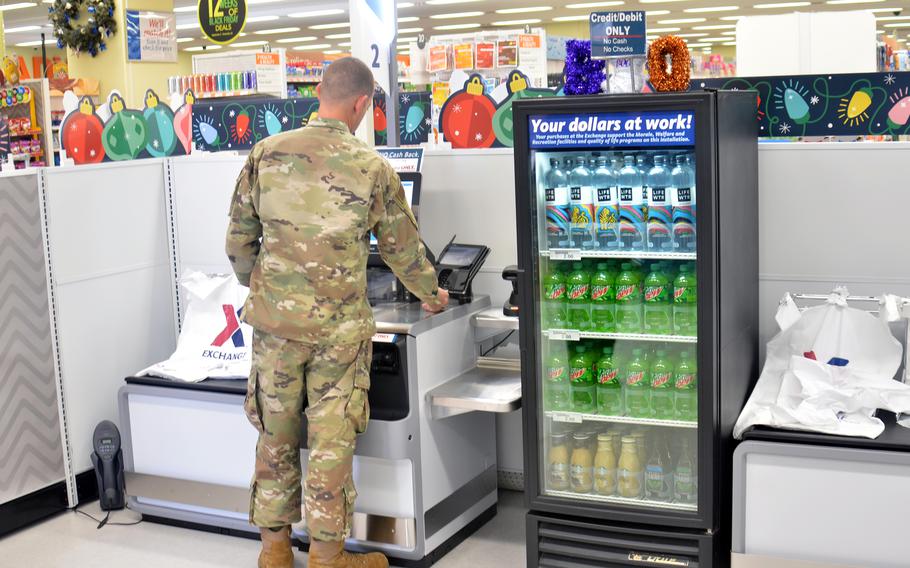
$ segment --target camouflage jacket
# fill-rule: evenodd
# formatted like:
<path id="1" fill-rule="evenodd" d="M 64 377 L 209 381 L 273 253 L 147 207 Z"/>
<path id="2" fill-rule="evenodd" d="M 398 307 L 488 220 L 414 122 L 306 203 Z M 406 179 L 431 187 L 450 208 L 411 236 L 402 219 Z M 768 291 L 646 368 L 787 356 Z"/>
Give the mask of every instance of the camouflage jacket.
<path id="1" fill-rule="evenodd" d="M 407 202 L 398 176 L 386 160 L 349 132 L 347 126 L 336 120 L 314 119 L 304 128 L 272 136 L 255 145 L 237 181 L 231 206 L 226 251 L 239 281 L 251 288 L 241 318 L 255 328 L 283 338 L 308 343 L 351 343 L 366 340 L 376 331 L 367 296 L 366 267 L 371 229 L 375 233 L 383 259 L 410 291 L 424 301 L 434 303 L 437 292 L 436 274 L 419 239 L 416 221 Z"/>

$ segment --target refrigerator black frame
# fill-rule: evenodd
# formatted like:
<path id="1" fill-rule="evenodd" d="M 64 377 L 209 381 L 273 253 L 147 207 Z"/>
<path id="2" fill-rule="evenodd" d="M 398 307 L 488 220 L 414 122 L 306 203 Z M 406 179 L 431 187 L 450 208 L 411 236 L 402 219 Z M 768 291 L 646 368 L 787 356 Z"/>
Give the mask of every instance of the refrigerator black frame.
<path id="1" fill-rule="evenodd" d="M 523 422 L 525 434 L 525 499 L 529 510 L 578 517 L 681 528 L 710 530 L 716 527 L 719 513 L 715 485 L 722 456 L 719 441 L 719 316 L 717 288 L 718 273 L 717 226 L 718 222 L 717 207 L 718 175 L 716 95 L 713 91 L 680 94 L 620 95 L 552 98 L 517 101 L 513 106 L 519 272 L 520 336 L 522 366 Z M 536 226 L 536 180 L 528 140 L 529 115 L 648 111 L 693 111 L 695 116 L 696 187 L 698 187 L 697 228 L 698 327 L 699 409 L 697 441 L 699 495 L 697 512 L 630 506 L 582 500 L 569 500 L 543 494 L 540 476 L 540 426 L 538 418 L 540 399 L 538 384 L 541 373 L 537 344 L 540 319 L 538 297 L 539 283 L 535 279 L 539 257 L 534 234 Z M 535 325 L 525 324 L 530 317 Z"/>

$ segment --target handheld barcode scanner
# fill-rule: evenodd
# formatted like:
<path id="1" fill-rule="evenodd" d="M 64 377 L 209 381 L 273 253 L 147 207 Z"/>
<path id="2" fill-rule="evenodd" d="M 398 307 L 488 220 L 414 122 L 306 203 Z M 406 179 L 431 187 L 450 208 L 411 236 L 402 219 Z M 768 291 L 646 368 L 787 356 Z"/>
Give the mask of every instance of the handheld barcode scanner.
<path id="1" fill-rule="evenodd" d="M 93 437 L 93 445 L 94 451 L 91 456 L 95 470 L 101 509 L 106 511 L 123 509 L 125 505 L 123 462 L 120 432 L 113 422 L 105 420 L 97 425 Z"/>

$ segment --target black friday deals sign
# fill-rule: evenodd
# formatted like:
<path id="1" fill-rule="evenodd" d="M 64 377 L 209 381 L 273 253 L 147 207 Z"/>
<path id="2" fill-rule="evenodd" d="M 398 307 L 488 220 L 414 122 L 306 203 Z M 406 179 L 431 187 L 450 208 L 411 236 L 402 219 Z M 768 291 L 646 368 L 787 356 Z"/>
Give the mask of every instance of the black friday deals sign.
<path id="1" fill-rule="evenodd" d="M 235 40 L 242 32 L 246 22 L 247 12 L 246 0 L 200 0 L 197 11 L 201 30 L 206 37 L 211 41 L 218 44 L 228 44 Z"/>

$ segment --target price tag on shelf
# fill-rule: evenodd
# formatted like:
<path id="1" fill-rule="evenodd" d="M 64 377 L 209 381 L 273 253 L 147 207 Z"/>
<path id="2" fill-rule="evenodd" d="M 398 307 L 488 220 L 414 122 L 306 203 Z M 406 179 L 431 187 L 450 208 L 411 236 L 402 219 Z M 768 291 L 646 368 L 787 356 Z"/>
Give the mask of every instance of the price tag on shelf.
<path id="1" fill-rule="evenodd" d="M 552 260 L 581 260 L 581 249 L 550 249 L 550 255 L 549 255 Z"/>
<path id="2" fill-rule="evenodd" d="M 549 330 L 548 333 L 550 340 L 571 341 L 579 341 L 580 337 L 580 332 L 577 330 Z"/>
<path id="3" fill-rule="evenodd" d="M 554 422 L 578 424 L 582 423 L 582 415 L 573 413 L 563 412 L 553 412 L 551 416 Z"/>

